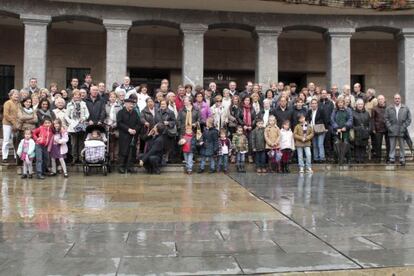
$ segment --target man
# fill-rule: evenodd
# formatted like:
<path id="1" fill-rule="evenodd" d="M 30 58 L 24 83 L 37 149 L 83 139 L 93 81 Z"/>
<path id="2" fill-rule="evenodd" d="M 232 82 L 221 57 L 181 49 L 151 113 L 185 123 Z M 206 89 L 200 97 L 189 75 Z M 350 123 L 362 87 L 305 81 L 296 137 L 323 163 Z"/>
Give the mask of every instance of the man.
<path id="1" fill-rule="evenodd" d="M 284 83 L 282 82 L 277 83 L 277 84 L 274 82 L 272 82 L 270 86 L 271 91 L 272 90 L 274 98 L 273 99 L 273 100 L 275 103 L 278 102 L 281 95 L 280 95 L 284 89 Z"/>
<path id="2" fill-rule="evenodd" d="M 220 95 L 222 94 L 217 90 L 217 84 L 214 82 L 210 82 L 209 87 L 209 88 L 212 92 L 212 97 L 215 98 L 215 96 Z"/>
<path id="3" fill-rule="evenodd" d="M 296 101 L 297 96 L 298 96 L 296 92 L 297 88 L 297 84 L 295 83 L 291 83 L 289 84 L 290 90 L 290 98 L 292 101 Z"/>
<path id="4" fill-rule="evenodd" d="M 79 89 L 79 80 L 76 78 L 72 78 L 70 84 L 70 85 L 66 90 L 68 94 L 68 97 L 71 98 L 72 96 L 72 94 L 73 90 L 78 89 Z"/>
<path id="5" fill-rule="evenodd" d="M 136 91 L 135 87 L 130 84 L 130 78 L 127 76 L 125 76 L 124 79 L 123 84 L 118 87 L 117 90 L 117 91 L 121 90 L 125 91 L 126 96 L 124 97 L 127 99 L 133 94 L 137 95 L 137 91 Z"/>
<path id="6" fill-rule="evenodd" d="M 312 82 L 311 81 L 308 85 L 308 95 L 309 97 L 313 97 L 316 93 L 316 87 L 314 83 Z"/>
<path id="7" fill-rule="evenodd" d="M 38 93 L 40 89 L 38 88 L 37 83 L 37 79 L 35 78 L 30 78 L 29 82 L 29 86 L 24 89 L 24 90 L 30 94 L 30 95 L 34 93 Z"/>
<path id="8" fill-rule="evenodd" d="M 184 108 L 184 98 L 186 93 L 185 92 L 185 88 L 181 85 L 179 85 L 177 89 L 177 97 L 175 99 L 175 105 L 177 109 L 178 113 L 179 112 Z"/>
<path id="9" fill-rule="evenodd" d="M 143 166 L 149 174 L 160 174 L 160 167 L 162 163 L 162 158 L 165 151 L 165 135 L 163 134 L 165 129 L 165 124 L 159 123 L 150 131 L 149 136 L 153 138 L 149 142 L 148 148 L 149 148 L 148 152 L 143 155 L 140 159 L 140 166 Z"/>
<path id="10" fill-rule="evenodd" d="M 133 167 L 134 163 L 136 160 L 136 148 L 138 136 L 141 127 L 140 120 L 134 108 L 136 102 L 132 98 L 124 100 L 124 108 L 118 112 L 117 117 L 117 127 L 119 131 L 119 157 L 120 165 L 118 170 L 120 174 L 129 173 L 136 173 L 136 171 Z"/>
<path id="11" fill-rule="evenodd" d="M 89 94 L 90 89 L 92 85 L 92 78 L 91 74 L 86 74 L 84 80 L 84 84 L 82 84 L 80 88 L 83 89 L 85 89 Z"/>
<path id="12" fill-rule="evenodd" d="M 354 96 L 351 93 L 351 89 L 349 85 L 344 85 L 343 89 L 343 93 L 338 97 L 343 97 L 345 100 L 345 97 L 349 97 L 350 99 L 350 103 L 351 101 L 350 106 L 353 108 L 355 108 L 355 104 L 356 100 Z"/>
<path id="13" fill-rule="evenodd" d="M 395 162 L 395 156 L 396 144 L 398 140 L 400 151 L 400 163 L 403 167 L 405 164 L 405 152 L 404 135 L 408 128 L 411 123 L 411 117 L 410 110 L 405 105 L 401 104 L 401 96 L 398 94 L 394 94 L 394 104 L 386 108 L 385 115 L 385 121 L 388 132 L 388 135 L 390 140 L 390 144 L 389 163 L 394 164 Z"/>
<path id="14" fill-rule="evenodd" d="M 361 84 L 357 83 L 355 83 L 353 87 L 354 90 L 353 95 L 355 98 L 355 100 L 360 99 L 364 100 L 365 102 L 365 92 L 364 94 L 361 90 Z"/>
<path id="15" fill-rule="evenodd" d="M 245 86 L 245 90 L 243 91 L 239 94 L 240 100 L 240 102 L 243 102 L 246 97 L 250 97 L 251 93 L 252 95 L 253 83 L 251 81 L 247 81 Z"/>
<path id="16" fill-rule="evenodd" d="M 105 107 L 105 103 L 101 98 L 99 94 L 99 90 L 97 86 L 91 86 L 90 90 L 90 94 L 89 97 L 85 100 L 89 113 L 89 125 L 91 125 L 95 124 L 100 125 L 104 122 L 106 115 Z"/>
<path id="17" fill-rule="evenodd" d="M 229 84 L 229 88 L 231 96 L 238 95 L 238 91 L 235 89 L 237 89 L 237 85 L 235 81 L 231 81 Z"/>
<path id="18" fill-rule="evenodd" d="M 310 124 L 310 126 L 314 128 L 314 136 L 312 140 L 313 156 L 315 163 L 325 163 L 325 149 L 324 145 L 325 137 L 327 130 L 328 116 L 324 115 L 324 110 L 318 106 L 318 100 L 315 98 L 311 100 L 310 107 L 307 114 L 306 119 Z M 326 131 L 320 132 L 317 131 L 323 129 L 318 129 L 314 126 L 323 125 L 324 130 Z"/>
<path id="19" fill-rule="evenodd" d="M 337 85 L 335 84 L 331 86 L 331 91 L 332 99 L 336 100 L 339 96 L 339 90 Z"/>
<path id="20" fill-rule="evenodd" d="M 279 105 L 276 108 L 274 112 L 275 115 L 277 120 L 277 124 L 280 129 L 281 129 L 284 122 L 287 121 L 291 121 L 292 119 L 292 111 L 288 106 L 287 98 L 285 97 L 280 97 L 279 101 Z M 295 126 L 291 126 L 292 130 L 294 127 Z"/>
<path id="21" fill-rule="evenodd" d="M 328 93 L 326 89 L 322 89 L 319 104 L 319 109 L 323 110 L 323 115 L 326 117 L 324 118 L 325 124 L 325 128 L 328 130 L 332 129 L 331 128 L 331 115 L 334 109 L 334 104 L 330 98 Z M 327 131 L 325 137 L 324 146 L 325 144 L 325 155 L 328 159 L 332 159 L 333 157 L 333 140 L 332 133 L 331 131 Z"/>
<path id="22" fill-rule="evenodd" d="M 101 99 L 102 100 L 106 103 L 107 102 L 109 97 L 108 92 L 106 89 L 106 87 L 105 83 L 101 82 L 99 83 L 98 84 L 98 94 L 100 95 Z"/>
<path id="23" fill-rule="evenodd" d="M 376 137 L 373 141 L 374 158 L 378 163 L 381 162 L 382 148 L 382 142 L 385 137 L 386 149 L 386 157 L 388 161 L 389 151 L 390 146 L 389 143 L 389 139 L 386 126 L 385 119 L 386 103 L 385 98 L 382 94 L 377 97 L 378 105 L 374 106 L 371 112 L 371 122 L 373 134 Z"/>

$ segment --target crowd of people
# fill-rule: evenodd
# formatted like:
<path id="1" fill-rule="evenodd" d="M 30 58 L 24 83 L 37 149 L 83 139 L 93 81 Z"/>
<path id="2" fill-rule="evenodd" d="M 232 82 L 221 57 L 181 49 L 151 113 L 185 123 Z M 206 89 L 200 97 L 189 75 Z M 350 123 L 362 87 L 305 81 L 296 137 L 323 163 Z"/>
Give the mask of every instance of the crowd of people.
<path id="1" fill-rule="evenodd" d="M 36 160 L 35 172 L 38 179 L 44 179 L 45 175 L 57 175 L 57 160 L 64 176 L 68 177 L 66 161 L 72 164 L 81 162 L 87 126 L 102 126 L 106 130 L 108 158 L 112 164 L 117 164 L 119 173 L 135 173 L 135 163 L 144 166 L 149 173 L 159 174 L 161 166 L 169 162 L 184 162 L 185 172 L 189 174 L 193 172 L 195 160 L 199 159 L 198 173 L 203 173 L 208 162 L 210 173 L 229 170 L 229 164 L 234 163 L 238 172 L 246 172 L 245 162 L 255 163 L 257 173 L 275 172 L 289 173 L 289 164 L 297 161 L 300 173 L 312 173 L 312 163 L 338 162 L 339 155 L 334 146 L 340 142 L 349 145 L 349 150 L 343 153 L 346 162 L 364 163 L 368 158 L 377 162 L 396 163 L 396 144 L 399 144 L 399 163 L 405 164 L 405 143 L 412 144 L 407 128 L 411 123 L 410 109 L 401 102 L 401 95 L 395 94 L 388 104 L 384 95 L 376 95 L 376 91 L 370 88 L 363 92 L 358 82 L 352 88 L 346 84 L 341 91 L 335 85 L 328 90 L 310 83 L 299 91 L 296 84 L 271 83 L 268 90 L 262 90 L 262 85 L 249 82 L 240 91 L 232 80 L 221 92 L 213 81 L 206 90 L 202 86 L 179 85 L 174 92 L 165 78 L 155 91 L 150 91 L 147 85 L 132 86 L 129 77 L 125 77 L 121 85 L 114 83 L 110 90 L 102 83 L 94 84 L 92 76 L 87 74 L 81 86 L 78 79 L 73 78 L 69 87 L 61 90 L 54 82 L 48 88 L 38 88 L 36 78 L 30 79 L 28 87 L 21 90 L 11 89 L 8 100 L 3 107 L 3 136 L 2 155 L 4 164 L 9 162 L 9 146 L 13 143 L 15 151 L 14 157 L 22 167 L 22 178 L 33 177 L 32 162 Z M 383 143 L 386 149 L 386 155 L 382 155 Z"/>

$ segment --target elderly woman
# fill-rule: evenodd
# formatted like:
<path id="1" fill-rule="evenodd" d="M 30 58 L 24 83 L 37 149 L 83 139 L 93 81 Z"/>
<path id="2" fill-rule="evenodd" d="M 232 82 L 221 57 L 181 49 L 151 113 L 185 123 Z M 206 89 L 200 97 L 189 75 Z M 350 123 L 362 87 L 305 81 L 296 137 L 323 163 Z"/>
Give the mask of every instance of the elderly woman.
<path id="1" fill-rule="evenodd" d="M 65 108 L 66 104 L 65 100 L 61 97 L 57 97 L 55 101 L 55 107 L 57 107 L 53 109 L 54 117 L 54 118 L 59 119 L 60 119 L 64 128 L 67 128 L 67 122 L 65 118 L 66 116 L 66 110 Z"/>
<path id="2" fill-rule="evenodd" d="M 106 117 L 104 121 L 105 125 L 109 131 L 110 139 L 111 143 L 109 145 L 109 150 L 110 160 L 116 163 L 118 160 L 118 143 L 119 133 L 117 129 L 117 124 L 116 117 L 118 113 L 122 108 L 122 105 L 118 101 L 116 92 L 110 92 L 109 94 L 108 101 L 105 106 L 106 113 Z"/>
<path id="3" fill-rule="evenodd" d="M 371 116 L 373 108 L 378 105 L 378 101 L 376 97 L 375 98 L 376 93 L 375 89 L 371 88 L 369 88 L 366 92 L 366 98 L 365 109 L 370 115 Z"/>
<path id="4" fill-rule="evenodd" d="M 146 106 L 146 100 L 150 97 L 148 94 L 148 89 L 146 84 L 141 84 L 138 91 L 137 98 L 137 105 L 140 111 L 142 111 Z"/>
<path id="5" fill-rule="evenodd" d="M 222 103 L 223 99 L 221 95 L 217 95 L 215 98 L 215 103 L 211 108 L 212 112 L 212 116 L 214 120 L 214 125 L 219 132 L 222 128 L 227 129 L 227 126 L 229 118 L 229 109 L 225 108 Z"/>
<path id="6" fill-rule="evenodd" d="M 172 111 L 174 114 L 175 118 L 179 117 L 178 116 L 178 111 L 176 103 L 176 96 L 174 92 L 169 92 L 167 95 L 167 99 L 168 109 Z"/>
<path id="7" fill-rule="evenodd" d="M 12 144 L 13 138 L 13 133 L 16 129 L 17 118 L 17 114 L 19 109 L 19 91 L 13 88 L 8 95 L 10 99 L 4 103 L 3 110 L 3 119 L 2 123 L 3 131 L 3 136 L 2 153 L 3 163 L 6 163 L 9 153 L 9 146 L 11 142 Z"/>
<path id="8" fill-rule="evenodd" d="M 345 107 L 345 102 L 343 98 L 339 98 L 336 102 L 336 107 L 331 115 L 331 125 L 332 131 L 335 136 L 335 140 L 341 139 L 346 142 L 349 142 L 349 132 L 353 125 L 353 118 L 352 109 Z M 350 160 L 350 156 L 348 152 L 347 157 L 349 163 Z"/>
<path id="9" fill-rule="evenodd" d="M 185 96 L 187 97 L 184 97 L 184 107 L 182 111 L 179 114 L 177 122 L 178 124 L 178 132 L 180 136 L 184 135 L 186 127 L 192 127 L 194 131 L 200 123 L 200 112 L 196 109 L 193 106 L 190 97 Z"/>
<path id="10" fill-rule="evenodd" d="M 366 156 L 368 141 L 369 140 L 371 127 L 370 126 L 370 117 L 369 113 L 365 109 L 364 102 L 361 98 L 356 101 L 356 107 L 353 113 L 353 125 L 355 136 L 354 141 L 354 145 L 355 159 L 356 163 L 364 163 Z"/>
<path id="11" fill-rule="evenodd" d="M 160 103 L 160 108 L 156 111 L 155 118 L 155 123 L 157 124 L 161 123 L 166 127 L 164 132 L 165 136 L 165 143 L 166 157 L 165 161 L 168 162 L 169 159 L 176 159 L 178 154 L 173 154 L 173 158 L 169 158 L 172 152 L 176 153 L 178 152 L 173 150 L 177 142 L 176 140 L 178 136 L 176 124 L 176 118 L 173 112 L 169 108 L 168 110 L 168 105 L 166 100 L 162 100 Z"/>
<path id="12" fill-rule="evenodd" d="M 40 102 L 39 95 L 38 93 L 33 93 L 31 96 L 33 109 L 36 111 L 39 105 L 39 100 Z"/>

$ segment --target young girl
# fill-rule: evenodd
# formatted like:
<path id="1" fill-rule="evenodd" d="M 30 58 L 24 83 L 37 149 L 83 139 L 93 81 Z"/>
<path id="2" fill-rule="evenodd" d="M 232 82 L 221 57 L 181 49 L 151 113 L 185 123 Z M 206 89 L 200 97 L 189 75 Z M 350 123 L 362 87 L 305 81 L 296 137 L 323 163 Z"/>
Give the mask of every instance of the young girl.
<path id="1" fill-rule="evenodd" d="M 275 116 L 271 115 L 268 118 L 268 125 L 265 129 L 264 135 L 266 143 L 266 150 L 275 152 L 279 147 L 280 134 L 280 130 L 277 125 L 277 122 Z M 271 162 L 271 160 L 269 160 L 269 167 L 271 171 L 274 170 L 274 164 L 276 167 L 276 171 L 280 174 L 281 170 L 280 162 Z"/>
<path id="2" fill-rule="evenodd" d="M 201 147 L 200 153 L 201 157 L 201 161 L 198 173 L 203 173 L 205 168 L 206 160 L 210 159 L 210 173 L 215 173 L 215 156 L 218 152 L 218 141 L 219 137 L 218 130 L 214 126 L 214 119 L 210 117 L 206 123 L 206 127 L 202 135 L 201 142 L 200 141 Z"/>
<path id="3" fill-rule="evenodd" d="M 299 122 L 294 130 L 294 135 L 296 150 L 297 148 L 299 171 L 300 173 L 304 173 L 304 167 L 306 166 L 306 173 L 312 173 L 311 162 L 311 142 L 314 135 L 312 127 L 308 125 L 305 119 L 305 115 L 301 114 L 299 116 Z M 304 165 L 304 153 L 306 157 L 306 162 Z"/>
<path id="4" fill-rule="evenodd" d="M 35 156 L 35 143 L 33 139 L 32 140 L 31 130 L 27 128 L 24 132 L 24 137 L 20 142 L 18 147 L 17 154 L 23 162 L 23 173 L 21 177 L 23 179 L 28 178 L 26 177 L 32 178 L 33 171 L 32 168 L 32 163 Z"/>
<path id="5" fill-rule="evenodd" d="M 282 152 L 282 158 L 281 162 L 282 170 L 283 173 L 290 173 L 289 167 L 289 163 L 291 155 L 295 148 L 294 137 L 293 139 L 293 134 L 290 128 L 290 122 L 291 121 L 287 120 L 283 122 L 282 128 L 280 132 L 280 148 Z"/>
<path id="6" fill-rule="evenodd" d="M 192 174 L 193 164 L 193 155 L 196 151 L 196 137 L 193 132 L 191 126 L 187 126 L 185 132 L 184 137 L 183 135 L 178 144 L 182 146 L 182 150 L 184 155 L 185 163 L 185 173 L 190 174 Z"/>
<path id="7" fill-rule="evenodd" d="M 245 169 L 245 155 L 248 151 L 248 140 L 246 136 L 244 135 L 243 131 L 243 127 L 239 125 L 236 132 L 233 136 L 232 142 L 233 146 L 233 147 L 236 153 L 236 163 L 237 171 L 240 172 L 246 172 Z"/>
<path id="8" fill-rule="evenodd" d="M 231 147 L 231 143 L 229 139 L 227 137 L 226 129 L 221 129 L 220 132 L 219 146 L 218 161 L 218 172 L 222 171 L 227 174 L 228 172 L 228 160 L 230 152 Z"/>
<path id="9" fill-rule="evenodd" d="M 56 168 L 56 159 L 58 159 L 62 168 L 65 178 L 69 177 L 68 176 L 67 171 L 66 164 L 64 159 L 66 154 L 68 151 L 67 143 L 69 139 L 68 134 L 66 128 L 62 126 L 62 122 L 59 118 L 53 121 L 55 132 L 52 143 L 50 143 L 48 150 L 49 150 L 51 159 L 52 169 L 50 176 L 55 176 L 57 171 Z"/>
<path id="10" fill-rule="evenodd" d="M 33 130 L 32 135 L 33 133 L 33 138 L 35 142 L 36 165 L 36 169 L 37 179 L 45 179 L 44 175 L 47 168 L 48 161 L 49 157 L 48 150 L 49 144 L 53 141 L 52 121 L 50 117 L 44 117 L 43 121 L 41 126 Z"/>

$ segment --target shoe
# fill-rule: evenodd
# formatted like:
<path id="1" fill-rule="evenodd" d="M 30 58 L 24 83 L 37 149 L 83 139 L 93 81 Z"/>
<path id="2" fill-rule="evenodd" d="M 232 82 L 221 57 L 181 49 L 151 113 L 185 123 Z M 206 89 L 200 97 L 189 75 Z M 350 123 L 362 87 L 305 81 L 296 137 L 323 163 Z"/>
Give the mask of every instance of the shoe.
<path id="1" fill-rule="evenodd" d="M 4 164 L 8 164 L 8 159 L 3 159 L 2 162 Z"/>
<path id="2" fill-rule="evenodd" d="M 267 173 L 267 169 L 263 168 L 262 169 L 262 173 Z"/>
<path id="3" fill-rule="evenodd" d="M 304 168 L 300 168 L 299 171 L 300 174 L 303 174 L 304 172 Z"/>
<path id="4" fill-rule="evenodd" d="M 26 179 L 27 177 L 27 175 L 26 174 L 22 174 L 21 179 Z"/>
<path id="5" fill-rule="evenodd" d="M 242 173 L 246 173 L 245 165 L 243 165 L 245 164 L 241 165 L 241 171 Z"/>
<path id="6" fill-rule="evenodd" d="M 55 176 L 58 174 L 52 172 L 48 174 L 48 176 L 52 176 L 50 177 Z"/>
<path id="7" fill-rule="evenodd" d="M 405 166 L 406 164 L 406 162 L 405 161 L 401 161 L 400 164 L 401 166 Z"/>
<path id="8" fill-rule="evenodd" d="M 286 164 L 285 167 L 285 172 L 289 174 L 290 173 L 289 164 Z"/>
<path id="9" fill-rule="evenodd" d="M 160 175 L 161 173 L 160 168 L 159 170 L 158 168 L 154 170 L 154 174 Z"/>
<path id="10" fill-rule="evenodd" d="M 64 178 L 68 178 L 69 177 L 67 173 L 64 173 Z"/>
<path id="11" fill-rule="evenodd" d="M 198 174 L 202 174 L 204 171 L 204 169 L 199 169 L 198 172 Z"/>
<path id="12" fill-rule="evenodd" d="M 45 178 L 43 175 L 39 174 L 38 174 L 36 178 L 42 180 L 46 179 Z"/>
<path id="13" fill-rule="evenodd" d="M 388 159 L 386 163 L 389 164 L 395 164 L 395 161 L 389 160 Z"/>
<path id="14" fill-rule="evenodd" d="M 216 173 L 216 170 L 212 169 L 210 169 L 209 173 L 212 174 L 212 173 Z"/>
<path id="15" fill-rule="evenodd" d="M 126 170 L 124 168 L 120 167 L 119 169 L 118 167 L 118 172 L 121 174 L 125 174 L 126 172 Z"/>
<path id="16" fill-rule="evenodd" d="M 311 174 L 313 173 L 313 170 L 311 168 L 307 168 L 306 173 Z"/>
<path id="17" fill-rule="evenodd" d="M 31 175 L 30 173 L 28 176 L 29 179 L 32 179 L 33 177 L 32 173 Z"/>
<path id="18" fill-rule="evenodd" d="M 134 168 L 129 168 L 131 169 L 127 169 L 127 172 L 132 174 L 136 174 L 137 172 L 138 171 Z"/>
<path id="19" fill-rule="evenodd" d="M 261 169 L 259 168 L 257 169 L 256 170 L 257 173 L 261 173 Z"/>

